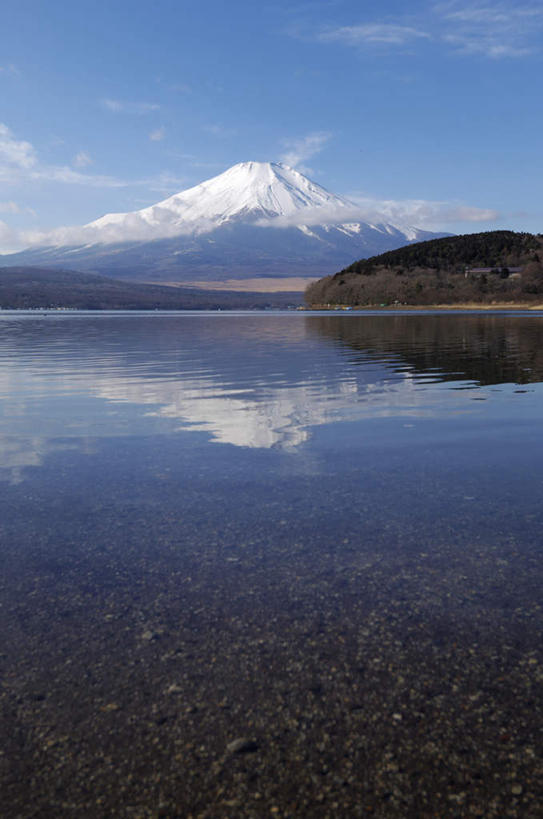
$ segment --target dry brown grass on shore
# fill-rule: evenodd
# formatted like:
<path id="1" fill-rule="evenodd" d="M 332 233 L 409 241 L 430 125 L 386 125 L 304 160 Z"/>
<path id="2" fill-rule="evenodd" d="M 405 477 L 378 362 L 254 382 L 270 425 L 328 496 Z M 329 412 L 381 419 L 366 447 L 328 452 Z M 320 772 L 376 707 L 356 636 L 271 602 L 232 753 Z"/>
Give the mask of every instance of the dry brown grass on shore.
<path id="1" fill-rule="evenodd" d="M 171 281 L 160 283 L 171 287 L 192 288 L 204 290 L 236 292 L 265 293 L 289 292 L 301 295 L 309 284 L 317 281 L 317 278 L 299 277 L 280 278 L 271 278 L 230 279 L 225 281 L 185 281 L 181 282 Z"/>

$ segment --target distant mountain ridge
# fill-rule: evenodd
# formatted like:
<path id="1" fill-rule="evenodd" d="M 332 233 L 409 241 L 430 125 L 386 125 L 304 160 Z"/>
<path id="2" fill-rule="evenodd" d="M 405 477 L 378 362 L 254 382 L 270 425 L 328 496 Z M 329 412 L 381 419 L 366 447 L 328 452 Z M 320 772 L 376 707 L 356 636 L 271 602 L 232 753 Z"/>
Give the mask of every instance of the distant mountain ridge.
<path id="1" fill-rule="evenodd" d="M 261 162 L 242 162 L 213 178 L 151 206 L 134 212 L 107 214 L 84 226 L 53 231 L 46 245 L 0 257 L 0 265 L 68 266 L 72 269 L 102 273 L 116 278 L 161 281 L 221 280 L 265 276 L 320 276 L 363 256 L 368 256 L 436 235 L 410 226 L 402 227 L 385 222 L 371 223 L 359 221 L 359 207 L 343 197 L 331 193 L 299 172 L 281 163 Z"/>
<path id="2" fill-rule="evenodd" d="M 291 293 L 229 293 L 185 287 L 172 287 L 120 281 L 94 274 L 48 268 L 26 267 L 0 267 L 0 309 L 63 308 L 98 310 L 170 310 L 193 309 L 256 309 L 268 307 L 285 307 L 297 303 L 298 299 Z"/>

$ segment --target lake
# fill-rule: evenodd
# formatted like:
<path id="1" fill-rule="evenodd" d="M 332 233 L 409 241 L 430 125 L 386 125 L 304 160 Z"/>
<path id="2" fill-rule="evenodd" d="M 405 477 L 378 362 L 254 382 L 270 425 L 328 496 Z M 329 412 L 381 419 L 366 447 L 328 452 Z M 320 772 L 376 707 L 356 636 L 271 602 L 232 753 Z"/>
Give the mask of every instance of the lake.
<path id="1" fill-rule="evenodd" d="M 543 793 L 542 732 L 543 317 L 535 314 L 327 313 L 12 313 L 0 312 L 0 500 L 2 720 L 0 771 L 3 817 L 466 817 L 540 817 Z"/>

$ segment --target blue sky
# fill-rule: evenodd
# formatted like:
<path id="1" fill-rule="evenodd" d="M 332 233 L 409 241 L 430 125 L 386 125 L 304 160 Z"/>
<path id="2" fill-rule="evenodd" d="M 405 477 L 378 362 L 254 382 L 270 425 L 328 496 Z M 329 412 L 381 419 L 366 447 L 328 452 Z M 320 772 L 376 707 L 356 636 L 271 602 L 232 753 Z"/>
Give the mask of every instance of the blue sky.
<path id="1" fill-rule="evenodd" d="M 140 209 L 248 159 L 287 161 L 333 192 L 358 200 L 364 208 L 421 227 L 462 232 L 502 228 L 543 232 L 543 206 L 541 190 L 543 2 L 381 2 L 273 2 L 156 0 L 152 3 L 135 0 L 4 0 L 0 44 L 0 252 L 24 245 L 31 231 L 85 223 L 107 212 Z"/>

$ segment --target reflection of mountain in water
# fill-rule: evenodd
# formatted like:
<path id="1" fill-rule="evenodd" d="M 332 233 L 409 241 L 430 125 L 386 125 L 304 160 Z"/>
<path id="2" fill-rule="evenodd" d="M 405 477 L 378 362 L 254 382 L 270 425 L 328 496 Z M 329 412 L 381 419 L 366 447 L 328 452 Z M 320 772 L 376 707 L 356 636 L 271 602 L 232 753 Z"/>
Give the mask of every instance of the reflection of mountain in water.
<path id="1" fill-rule="evenodd" d="M 461 390 L 450 391 L 450 381 L 459 387 L 543 381 L 543 326 L 538 317 L 476 316 L 437 316 L 202 315 L 69 317 L 0 321 L 0 395 L 6 406 L 0 421 L 0 451 L 14 481 L 19 479 L 22 467 L 39 464 L 52 449 L 74 445 L 83 438 L 166 433 L 182 430 L 204 431 L 212 441 L 247 447 L 295 449 L 308 440 L 314 427 L 335 422 L 388 417 L 426 417 L 458 411 L 479 411 Z"/>
<path id="2" fill-rule="evenodd" d="M 427 315 L 402 315 L 356 316 L 314 316 L 310 324 L 311 330 L 321 336 L 331 338 L 363 354 L 354 362 L 365 362 L 369 359 L 383 360 L 387 358 L 401 370 L 408 366 L 413 375 L 430 374 L 437 380 L 444 382 L 468 380 L 482 386 L 496 385 L 504 383 L 531 383 L 543 381 L 543 323 L 538 316 L 528 317 L 497 315 Z"/>

